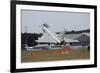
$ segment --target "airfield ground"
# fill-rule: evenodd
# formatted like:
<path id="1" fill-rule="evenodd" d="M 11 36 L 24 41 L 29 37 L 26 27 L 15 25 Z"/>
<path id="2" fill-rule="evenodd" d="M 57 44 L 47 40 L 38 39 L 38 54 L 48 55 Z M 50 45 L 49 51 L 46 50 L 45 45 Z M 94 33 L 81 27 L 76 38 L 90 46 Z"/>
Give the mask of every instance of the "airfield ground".
<path id="1" fill-rule="evenodd" d="M 31 53 L 25 50 L 22 50 L 21 53 L 21 62 L 23 63 L 32 62 L 36 62 L 47 61 L 51 61 L 64 60 L 77 60 L 90 59 L 90 51 L 89 51 L 86 49 L 82 49 L 77 51 L 73 51 L 67 52 L 62 54 L 59 50 L 41 50 L 43 51 L 39 50 L 37 51 L 32 51 Z"/>

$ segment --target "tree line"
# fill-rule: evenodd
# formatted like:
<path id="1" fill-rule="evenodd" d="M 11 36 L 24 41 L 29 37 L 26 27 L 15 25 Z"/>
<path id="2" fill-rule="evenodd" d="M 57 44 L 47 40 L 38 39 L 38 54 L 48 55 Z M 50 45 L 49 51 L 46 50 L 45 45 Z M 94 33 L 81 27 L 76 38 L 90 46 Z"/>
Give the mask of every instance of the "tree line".
<path id="1" fill-rule="evenodd" d="M 21 43 L 23 48 L 24 44 L 27 44 L 29 46 L 34 46 L 38 44 L 36 41 L 37 40 L 39 40 L 37 39 L 43 35 L 42 33 L 36 34 L 38 33 L 21 33 Z"/>

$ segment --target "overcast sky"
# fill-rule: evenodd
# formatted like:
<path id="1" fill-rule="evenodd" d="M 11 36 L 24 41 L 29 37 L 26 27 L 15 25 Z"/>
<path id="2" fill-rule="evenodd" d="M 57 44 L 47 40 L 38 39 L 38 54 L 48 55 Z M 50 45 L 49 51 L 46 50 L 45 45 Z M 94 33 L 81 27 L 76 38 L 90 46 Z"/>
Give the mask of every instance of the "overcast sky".
<path id="1" fill-rule="evenodd" d="M 78 30 L 89 29 L 90 27 L 90 14 L 88 13 L 83 13 L 69 12 L 61 12 L 47 11 L 41 11 L 27 10 L 21 10 L 21 22 L 22 26 L 21 29 L 22 27 L 22 32 L 25 32 L 25 26 L 27 26 L 27 32 L 32 33 L 39 33 L 43 31 L 40 29 L 40 25 L 46 23 L 51 27 L 54 32 L 60 32 L 64 30 L 65 29 L 68 31 L 74 30 Z"/>

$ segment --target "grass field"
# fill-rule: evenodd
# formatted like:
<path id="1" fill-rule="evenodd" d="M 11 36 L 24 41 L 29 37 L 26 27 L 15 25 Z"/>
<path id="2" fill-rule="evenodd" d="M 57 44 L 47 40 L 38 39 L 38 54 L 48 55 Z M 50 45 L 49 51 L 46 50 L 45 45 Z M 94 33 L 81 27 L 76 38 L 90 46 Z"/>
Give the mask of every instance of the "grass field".
<path id="1" fill-rule="evenodd" d="M 22 63 L 27 62 L 34 62 L 47 61 L 51 61 L 64 60 L 75 60 L 88 59 L 90 58 L 90 52 L 86 49 L 82 50 L 84 49 L 82 49 L 77 51 L 72 51 L 62 54 L 61 51 L 57 50 L 41 50 L 43 51 L 40 50 L 36 51 L 32 51 L 31 53 L 25 50 L 22 50 L 21 55 L 21 61 Z"/>

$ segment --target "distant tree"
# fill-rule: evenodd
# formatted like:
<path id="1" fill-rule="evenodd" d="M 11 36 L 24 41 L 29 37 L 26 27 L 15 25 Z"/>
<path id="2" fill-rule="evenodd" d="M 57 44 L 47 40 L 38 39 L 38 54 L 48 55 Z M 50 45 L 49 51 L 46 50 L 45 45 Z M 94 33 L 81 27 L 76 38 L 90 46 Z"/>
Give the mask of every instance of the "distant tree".
<path id="1" fill-rule="evenodd" d="M 76 31 L 72 30 L 72 34 L 73 33 Z"/>
<path id="2" fill-rule="evenodd" d="M 24 45 L 22 44 L 27 44 L 29 46 L 33 46 L 37 45 L 36 39 L 37 41 L 38 39 L 38 38 L 42 36 L 42 33 L 39 34 L 35 33 L 22 33 L 21 36 L 21 44 Z"/>
<path id="3" fill-rule="evenodd" d="M 41 33 L 37 35 L 39 36 L 37 37 L 40 37 L 44 34 Z"/>

